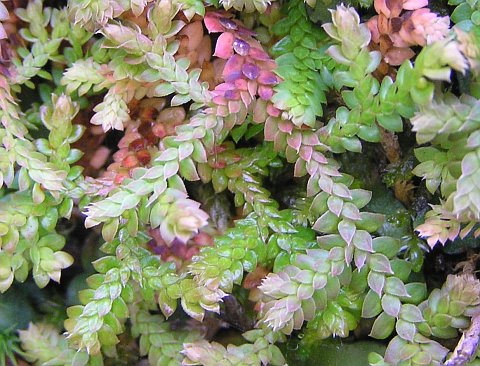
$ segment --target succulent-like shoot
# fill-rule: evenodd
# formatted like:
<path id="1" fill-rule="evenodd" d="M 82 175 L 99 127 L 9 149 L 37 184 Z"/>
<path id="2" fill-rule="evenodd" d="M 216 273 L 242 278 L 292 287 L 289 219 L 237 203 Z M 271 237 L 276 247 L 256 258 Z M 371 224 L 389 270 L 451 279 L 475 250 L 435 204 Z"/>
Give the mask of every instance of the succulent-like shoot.
<path id="1" fill-rule="evenodd" d="M 459 329 L 464 329 L 468 327 L 470 322 L 470 318 L 475 315 L 480 311 L 480 282 L 472 275 L 467 274 L 455 276 L 453 275 L 448 276 L 446 281 L 442 288 L 433 290 L 428 299 L 423 302 L 419 305 L 426 322 L 419 325 L 420 332 L 429 337 L 433 335 L 438 338 L 451 338 L 456 336 Z"/>
<path id="2" fill-rule="evenodd" d="M 277 344 L 301 331 L 308 343 L 331 337 L 348 337 L 363 324 L 371 324 L 370 338 L 391 340 L 384 357 L 373 353 L 371 365 L 441 365 L 448 351 L 432 338 L 454 339 L 479 312 L 479 281 L 472 275 L 449 276 L 444 286 L 428 294 L 426 284 L 416 282 L 421 267 L 419 238 L 412 247 L 411 235 L 377 212 L 384 211 L 358 178 L 350 165 L 371 160 L 383 165 L 384 157 L 369 145 L 362 157 L 362 140 L 373 144 L 406 128 L 398 146 L 413 149 L 416 135 L 418 165 L 412 172 L 423 178 L 435 204 L 417 229 L 429 244 L 480 235 L 480 158 L 479 55 L 480 13 L 476 1 L 451 0 L 455 30 L 449 33 L 449 18 L 437 16 L 424 0 L 374 0 L 377 16 L 363 21 L 354 7 L 339 5 L 327 13 L 327 2 L 320 4 L 332 20 L 314 25 L 315 14 L 300 0 L 290 0 L 281 7 L 266 0 L 83 0 L 47 6 L 40 0 L 31 0 L 21 10 L 16 1 L 0 4 L 0 293 L 31 275 L 39 287 L 71 277 L 62 273 L 79 255 L 72 236 L 80 233 L 83 260 L 101 232 L 103 255 L 92 263 L 96 273 L 87 278 L 87 288 L 79 292 L 79 304 L 68 308 L 64 336 L 51 326 L 38 323 L 20 332 L 25 360 L 37 365 L 99 366 L 130 345 L 151 365 L 286 365 Z M 214 335 L 196 332 L 200 321 L 214 322 L 211 333 L 228 322 L 243 332 L 246 342 L 234 345 L 210 342 Z M 0 348 L 14 362 L 15 341 L 6 339 Z M 351 153 L 343 168 L 336 158 L 347 151 Z M 68 219 L 74 223 L 73 234 L 64 225 Z M 86 232 L 74 224 L 85 220 Z M 418 203 L 418 220 L 425 210 Z M 57 294 L 57 286 L 46 289 Z"/>
<path id="3" fill-rule="evenodd" d="M 30 323 L 28 329 L 19 331 L 19 336 L 24 353 L 21 355 L 31 363 L 37 365 L 52 364 L 62 366 L 77 364 L 92 366 L 99 366 L 103 365 L 102 359 L 97 356 L 90 356 L 84 351 L 77 351 L 69 347 L 67 339 L 53 326 L 47 323 Z"/>
<path id="4" fill-rule="evenodd" d="M 148 356 L 148 361 L 150 365 L 157 366 L 172 366 L 180 364 L 183 358 L 181 352 L 185 343 L 191 343 L 196 341 L 200 341 L 200 334 L 195 332 L 179 331 L 172 331 L 169 325 L 161 315 L 154 315 L 150 313 L 143 303 L 131 305 L 132 336 L 140 337 L 139 341 L 140 349 L 140 356 Z"/>
<path id="5" fill-rule="evenodd" d="M 441 289 L 435 289 L 426 300 L 418 306 L 417 311 L 421 311 L 413 327 L 413 333 L 411 339 L 406 339 L 401 333 L 397 323 L 397 336 L 391 340 L 386 350 L 384 358 L 377 354 L 371 354 L 369 358 L 370 365 L 380 366 L 414 365 L 443 365 L 443 361 L 448 352 L 446 348 L 426 337 L 449 338 L 456 337 L 459 329 L 468 328 L 471 317 L 479 313 L 479 300 L 480 282 L 470 274 L 464 275 L 450 275 Z"/>
<path id="6" fill-rule="evenodd" d="M 286 119 L 291 119 L 294 124 L 298 126 L 304 124 L 314 128 L 316 118 L 323 116 L 322 104 L 326 103 L 326 91 L 331 84 L 329 71 L 334 67 L 334 62 L 324 52 L 330 42 L 325 34 L 314 27 L 308 20 L 304 3 L 300 0 L 293 0 L 284 5 L 285 17 L 272 26 L 274 33 L 283 38 L 273 46 L 272 51 L 278 66 L 275 72 L 284 80 L 274 88 L 275 92 L 272 98 L 275 107 L 283 111 L 282 116 Z"/>
<path id="7" fill-rule="evenodd" d="M 271 0 L 220 0 L 221 3 L 226 10 L 233 8 L 239 11 L 244 11 L 247 13 L 251 13 L 255 11 L 262 13 L 266 11 L 268 6 L 271 4 Z"/>
<path id="8" fill-rule="evenodd" d="M 433 247 L 438 242 L 445 244 L 447 240 L 453 240 L 459 235 L 464 238 L 474 227 L 480 216 L 480 207 L 477 203 L 480 192 L 474 180 L 479 175 L 479 149 L 480 145 L 476 140 L 476 136 L 480 134 L 479 102 L 474 98 L 466 95 L 459 99 L 452 95 L 447 95 L 443 100 L 421 109 L 411 121 L 419 143 L 431 142 L 432 146 L 424 147 L 416 149 L 415 153 L 420 163 L 413 171 L 416 175 L 422 176 L 426 181 L 426 185 L 430 192 L 435 192 L 439 187 L 445 202 L 440 206 L 435 207 L 427 214 L 425 222 L 417 227 L 421 236 L 426 237 L 429 245 Z M 438 108 L 443 108 L 444 114 L 438 114 Z M 476 230 L 473 235 L 477 237 L 480 233 Z"/>
<path id="9" fill-rule="evenodd" d="M 250 343 L 246 343 L 239 346 L 229 345 L 226 348 L 217 342 L 210 343 L 204 340 L 194 343 L 186 343 L 182 352 L 185 356 L 182 365 L 202 365 L 206 366 L 225 365 L 229 366 L 240 365 L 258 366 L 263 365 L 282 366 L 286 365 L 285 360 L 278 347 L 273 344 L 282 338 L 278 334 L 267 330 L 259 329 L 246 332 L 242 336 Z"/>

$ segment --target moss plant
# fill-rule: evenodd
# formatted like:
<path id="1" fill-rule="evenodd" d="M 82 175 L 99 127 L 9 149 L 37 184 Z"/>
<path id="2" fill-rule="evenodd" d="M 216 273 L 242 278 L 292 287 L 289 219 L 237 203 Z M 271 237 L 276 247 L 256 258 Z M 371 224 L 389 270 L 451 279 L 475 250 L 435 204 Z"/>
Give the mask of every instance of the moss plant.
<path id="1" fill-rule="evenodd" d="M 439 274 L 431 264 L 447 244 L 464 248 L 463 239 L 480 237 L 480 45 L 480 11 L 476 0 L 442 1 L 431 9 L 427 0 L 352 2 L 353 6 L 323 1 L 201 0 L 69 0 L 67 4 L 38 0 L 0 1 L 0 293 L 26 288 L 17 307 L 28 306 L 32 321 L 26 330 L 16 323 L 0 330 L 0 365 L 148 365 L 294 365 L 334 336 L 368 348 L 367 336 L 376 340 L 367 359 L 359 360 L 359 365 L 394 366 L 459 364 L 474 361 L 476 343 L 468 349 L 461 331 L 476 335 L 480 314 L 480 281 L 475 277 L 476 245 Z M 370 192 L 362 184 L 395 186 L 396 203 L 386 187 Z M 402 166 L 402 182 L 389 172 L 388 162 Z M 301 349 L 294 358 L 289 351 L 293 344 Z M 11 300 L 0 307 L 13 307 Z"/>

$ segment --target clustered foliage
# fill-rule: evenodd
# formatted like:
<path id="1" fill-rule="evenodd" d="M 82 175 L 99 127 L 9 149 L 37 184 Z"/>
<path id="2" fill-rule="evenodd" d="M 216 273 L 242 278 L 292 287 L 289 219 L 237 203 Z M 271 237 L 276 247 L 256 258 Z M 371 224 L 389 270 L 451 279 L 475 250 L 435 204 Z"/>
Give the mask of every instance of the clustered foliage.
<path id="1" fill-rule="evenodd" d="M 34 365 L 107 365 L 122 359 L 125 348 L 132 347 L 128 365 L 143 357 L 149 365 L 286 365 L 282 344 L 301 332 L 303 344 L 314 344 L 331 337 L 349 337 L 366 323 L 370 337 L 388 342 L 385 353 L 370 353 L 371 366 L 442 365 L 451 350 L 442 340 L 456 338 L 480 312 L 480 283 L 471 272 L 448 276 L 441 288 L 429 289 L 421 274 L 424 252 L 438 244 L 480 236 L 480 8 L 476 0 L 450 0 L 451 16 L 436 13 L 426 0 L 364 1 L 348 5 L 314 1 L 220 0 L 69 0 L 65 7 L 49 8 L 41 0 L 1 1 L 0 11 L 0 292 L 7 293 L 30 276 L 40 289 L 60 279 L 79 256 L 75 245 L 88 248 L 87 240 L 101 241 L 100 254 L 88 254 L 80 288 L 75 288 L 61 327 L 46 316 L 16 334 L 8 330 L 0 334 L 0 360 L 16 363 L 15 354 Z M 364 152 L 382 146 L 389 162 L 399 164 L 397 135 L 416 140 L 413 172 L 408 179 L 427 189 L 432 208 L 416 213 L 414 230 L 400 236 L 388 231 L 386 217 L 375 209 L 375 197 L 354 170 L 342 167 L 344 155 L 361 165 Z M 242 332 L 243 339 L 230 344 L 212 336 L 212 329 L 227 324 Z M 86 229 L 69 232 L 64 225 L 80 220 Z M 294 182 L 294 192 L 285 200 L 286 182 Z M 81 231 L 77 245 L 69 243 Z"/>

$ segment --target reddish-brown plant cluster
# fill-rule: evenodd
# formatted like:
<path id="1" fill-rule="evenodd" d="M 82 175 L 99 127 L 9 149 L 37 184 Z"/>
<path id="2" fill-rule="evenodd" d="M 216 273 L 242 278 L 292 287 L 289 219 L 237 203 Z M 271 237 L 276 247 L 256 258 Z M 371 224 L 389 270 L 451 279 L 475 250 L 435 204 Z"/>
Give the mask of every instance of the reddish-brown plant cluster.
<path id="1" fill-rule="evenodd" d="M 212 48 L 211 39 L 209 35 L 204 34 L 203 23 L 201 20 L 196 20 L 186 25 L 179 33 L 177 37 L 180 41 L 180 45 L 176 55 L 176 59 L 187 57 L 190 61 L 190 67 L 197 68 L 203 68 L 203 65 L 211 60 L 211 52 Z"/>
<path id="2" fill-rule="evenodd" d="M 168 262 L 175 262 L 177 270 L 182 270 L 191 260 L 194 255 L 198 254 L 201 248 L 205 246 L 213 246 L 213 235 L 211 235 L 205 231 L 202 231 L 197 234 L 190 240 L 186 243 L 185 243 L 176 238 L 171 244 L 166 243 L 162 237 L 158 229 L 150 229 L 149 234 L 152 238 L 148 244 L 152 251 L 154 253 L 161 256 L 162 260 Z"/>
<path id="3" fill-rule="evenodd" d="M 17 58 L 16 49 L 25 46 L 25 42 L 21 36 L 18 29 L 21 22 L 19 18 L 14 14 L 14 9 L 18 8 L 25 7 L 27 2 L 26 0 L 14 0 L 2 3 L 5 7 L 4 9 L 8 10 L 8 17 L 5 13 L 1 19 L 0 30 L 0 74 L 11 77 L 15 69 L 11 67 L 11 60 Z"/>
<path id="4" fill-rule="evenodd" d="M 176 127 L 184 122 L 186 117 L 186 113 L 184 108 L 180 106 L 172 107 L 166 107 L 166 100 L 163 98 L 152 98 L 139 101 L 133 100 L 129 106 L 130 112 L 132 119 L 127 126 L 123 136 L 118 143 L 118 149 L 113 155 L 113 161 L 102 175 L 95 180 L 95 185 L 91 179 L 88 180 L 99 189 L 95 192 L 99 195 L 105 195 L 122 182 L 125 178 L 130 177 L 133 170 L 138 167 L 148 167 L 151 161 L 153 154 L 158 151 L 158 146 L 162 138 L 174 135 Z M 95 152 L 90 160 L 90 165 L 98 166 L 98 170 L 102 166 L 108 156 L 104 156 L 105 147 L 101 146 L 96 148 Z"/>
<path id="5" fill-rule="evenodd" d="M 153 98 L 140 101 L 137 106 L 132 107 L 134 120 L 128 125 L 124 135 L 118 144 L 119 149 L 113 156 L 114 162 L 108 167 L 105 177 L 110 176 L 113 178 L 115 184 L 119 184 L 127 177 L 129 177 L 131 172 L 134 168 L 148 166 L 152 158 L 152 154 L 158 151 L 158 144 L 163 137 L 167 136 L 174 135 L 176 127 L 184 122 L 186 115 L 184 108 L 179 106 L 165 108 L 166 101 L 162 98 Z M 135 113 L 139 115 L 135 119 Z"/>
<path id="6" fill-rule="evenodd" d="M 433 42 L 444 38 L 449 30 L 449 25 L 450 21 L 448 16 L 443 17 L 439 17 L 428 8 L 428 0 L 374 0 L 375 9 L 379 15 L 373 17 L 367 23 L 372 35 L 372 47 L 379 50 L 384 57 L 385 64 L 394 65 L 399 65 L 404 61 L 413 57 L 416 53 L 409 47 L 416 46 L 424 46 Z"/>

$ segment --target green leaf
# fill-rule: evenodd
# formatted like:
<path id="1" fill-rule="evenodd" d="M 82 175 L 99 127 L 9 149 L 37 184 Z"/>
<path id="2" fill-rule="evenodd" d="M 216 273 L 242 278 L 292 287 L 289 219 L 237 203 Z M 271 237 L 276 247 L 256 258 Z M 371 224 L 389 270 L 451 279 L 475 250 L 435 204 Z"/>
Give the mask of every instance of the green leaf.
<path id="1" fill-rule="evenodd" d="M 102 273 L 107 273 L 110 269 L 119 267 L 119 262 L 117 258 L 113 256 L 107 256 L 100 258 L 92 263 L 92 264 L 97 271 L 97 272 Z"/>
<path id="2" fill-rule="evenodd" d="M 261 123 L 259 124 L 253 124 L 248 126 L 248 129 L 245 135 L 245 139 L 248 140 L 249 140 L 257 135 L 263 131 L 264 127 L 265 126 Z"/>
<path id="3" fill-rule="evenodd" d="M 383 254 L 389 258 L 392 258 L 397 255 L 397 254 L 400 249 L 401 244 L 400 240 L 392 237 L 383 236 L 381 237 L 374 238 L 372 243 L 374 251 Z"/>
<path id="4" fill-rule="evenodd" d="M 409 297 L 401 297 L 402 302 L 405 303 L 410 303 L 416 305 L 417 305 L 423 301 L 427 296 L 427 292 L 426 283 L 415 282 L 413 283 L 409 283 L 405 285 L 407 291 L 409 295 Z"/>
<path id="5" fill-rule="evenodd" d="M 384 255 L 379 253 L 375 253 L 370 256 L 369 259 L 368 263 L 370 268 L 374 271 L 389 274 L 393 274 L 393 270 L 392 270 L 389 259 Z"/>
<path id="6" fill-rule="evenodd" d="M 377 116 L 377 120 L 379 124 L 387 130 L 390 131 L 395 132 L 399 132 L 403 131 L 403 123 L 402 119 L 398 114 L 394 113 L 395 114 L 385 115 L 381 115 Z"/>
<path id="7" fill-rule="evenodd" d="M 410 93 L 413 100 L 416 104 L 421 105 L 425 105 L 432 101 L 433 97 L 434 89 L 434 84 L 431 82 L 427 82 L 426 86 L 422 88 L 415 87 L 411 89 Z"/>
<path id="8" fill-rule="evenodd" d="M 202 321 L 204 316 L 204 310 L 201 306 L 196 303 L 186 302 L 182 296 L 182 298 L 181 302 L 183 310 L 191 317 L 197 320 Z"/>
<path id="9" fill-rule="evenodd" d="M 58 212 L 56 208 L 52 207 L 47 210 L 42 218 L 41 217 L 40 223 L 43 228 L 49 232 L 53 232 L 57 224 L 58 220 Z"/>
<path id="10" fill-rule="evenodd" d="M 386 279 L 385 290 L 386 293 L 391 294 L 395 296 L 402 297 L 406 297 L 408 296 L 408 292 L 407 292 L 404 284 L 399 278 L 395 277 L 390 277 Z"/>
<path id="11" fill-rule="evenodd" d="M 410 304 L 403 304 L 400 313 L 400 318 L 407 321 L 414 323 L 418 323 L 424 321 L 424 319 L 422 313 L 418 307 Z"/>
<path id="12" fill-rule="evenodd" d="M 450 17 L 451 21 L 455 23 L 458 23 L 465 20 L 469 20 L 472 16 L 473 10 L 467 2 L 464 2 L 455 8 Z"/>
<path id="13" fill-rule="evenodd" d="M 336 230 L 339 220 L 339 218 L 329 211 L 327 211 L 318 219 L 312 227 L 312 229 L 313 229 L 319 232 L 326 233 L 334 233 Z"/>
<path id="14" fill-rule="evenodd" d="M 381 302 L 380 298 L 376 292 L 372 290 L 369 290 L 369 291 L 365 297 L 362 308 L 362 317 L 365 318 L 372 318 L 376 316 L 382 312 Z"/>
<path id="15" fill-rule="evenodd" d="M 354 137 L 346 138 L 348 137 L 342 137 L 340 141 L 341 141 L 341 145 L 347 150 L 352 152 L 356 152 L 360 153 L 362 150 L 362 146 L 360 141 L 358 138 Z"/>
<path id="16" fill-rule="evenodd" d="M 102 230 L 102 236 L 104 240 L 108 242 L 112 242 L 116 236 L 119 225 L 119 219 L 115 218 L 109 221 L 103 225 Z"/>
<path id="17" fill-rule="evenodd" d="M 390 263 L 395 276 L 398 280 L 406 282 L 407 281 L 411 272 L 412 267 L 411 263 L 401 259 L 397 258 L 396 258 L 390 261 Z M 400 296 L 405 296 L 405 294 L 401 294 L 403 295 L 397 295 Z"/>
<path id="18" fill-rule="evenodd" d="M 363 125 L 359 127 L 359 131 L 357 135 L 363 140 L 376 143 L 376 142 L 380 142 L 381 138 L 381 136 L 379 128 L 375 125 L 369 126 L 365 126 Z"/>
<path id="19" fill-rule="evenodd" d="M 44 236 L 38 241 L 37 246 L 38 247 L 46 247 L 50 248 L 55 251 L 63 248 L 65 244 L 65 238 L 61 235 L 54 233 L 56 234 L 51 234 Z"/>
<path id="20" fill-rule="evenodd" d="M 72 366 L 86 366 L 89 360 L 89 356 L 86 352 L 78 351 L 80 352 L 75 352 L 75 354 L 72 361 Z"/>
<path id="21" fill-rule="evenodd" d="M 244 123 L 232 129 L 231 134 L 232 137 L 236 144 L 237 143 L 238 143 L 245 133 L 247 131 L 248 125 L 247 123 Z"/>
<path id="22" fill-rule="evenodd" d="M 377 339 L 384 339 L 388 337 L 393 332 L 395 325 L 395 317 L 393 317 L 384 312 L 382 312 L 376 319 L 372 327 L 372 329 L 369 335 L 370 336 Z"/>
<path id="23" fill-rule="evenodd" d="M 125 319 L 129 317 L 129 313 L 127 305 L 121 297 L 118 297 L 113 301 L 112 306 L 112 311 L 115 315 L 118 318 Z"/>
<path id="24" fill-rule="evenodd" d="M 159 97 L 163 97 L 171 94 L 175 92 L 175 91 L 174 87 L 170 84 L 165 82 L 166 83 L 162 83 L 155 87 L 154 92 L 154 96 Z"/>

